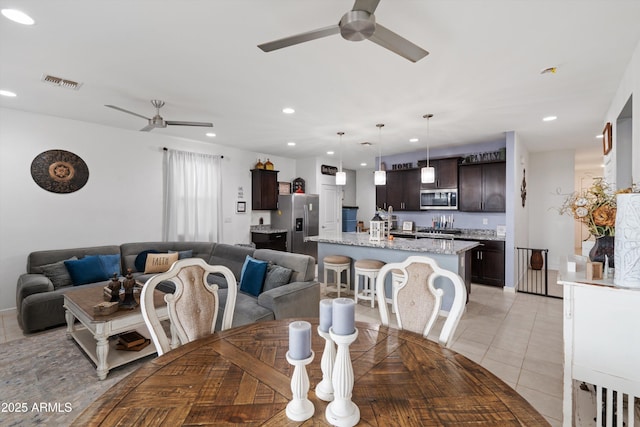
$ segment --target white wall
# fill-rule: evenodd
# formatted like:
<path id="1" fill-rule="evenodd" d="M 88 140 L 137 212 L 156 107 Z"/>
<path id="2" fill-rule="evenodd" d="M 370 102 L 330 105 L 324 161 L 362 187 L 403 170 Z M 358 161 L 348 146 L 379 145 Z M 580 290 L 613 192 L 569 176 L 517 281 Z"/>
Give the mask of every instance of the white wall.
<path id="1" fill-rule="evenodd" d="M 160 130 L 148 133 L 110 128 L 98 125 L 2 108 L 0 112 L 0 310 L 14 307 L 16 282 L 19 275 L 25 272 L 27 255 L 32 251 L 100 245 L 107 245 L 138 241 L 160 241 L 162 236 L 162 147 L 223 155 L 223 232 L 220 241 L 227 243 L 247 243 L 250 238 L 249 228 L 251 221 L 251 182 L 250 171 L 260 154 L 238 150 L 213 144 L 163 136 Z M 88 166 L 90 175 L 87 184 L 77 192 L 66 194 L 50 193 L 40 188 L 33 180 L 30 174 L 31 161 L 40 153 L 52 149 L 68 150 L 81 157 Z M 295 175 L 295 160 L 270 157 L 282 176 L 287 177 Z M 247 200 L 247 213 L 239 214 L 234 211 L 238 200 Z"/>
<path id="2" fill-rule="evenodd" d="M 507 175 L 506 192 L 507 196 L 506 217 L 507 234 L 505 240 L 505 286 L 509 288 L 515 288 L 519 280 L 518 273 L 516 266 L 517 256 L 516 247 L 528 247 L 529 241 L 529 232 L 528 223 L 532 197 L 530 184 L 531 176 L 531 171 L 529 167 L 529 152 L 519 139 L 515 132 L 511 131 L 506 133 L 507 147 Z M 522 197 L 523 177 L 526 182 L 525 189 L 527 193 L 524 207 L 522 203 Z"/>
<path id="3" fill-rule="evenodd" d="M 361 169 L 356 171 L 356 181 L 357 191 L 356 195 L 357 205 L 359 208 L 357 214 L 357 220 L 364 223 L 365 228 L 369 228 L 369 222 L 374 215 L 376 210 L 376 187 L 374 184 L 374 173 L 375 169 L 371 168 Z"/>
<path id="4" fill-rule="evenodd" d="M 614 126 L 621 112 L 631 96 L 634 94 L 632 102 L 632 171 L 632 180 L 635 184 L 640 183 L 640 41 L 633 54 L 629 64 L 621 80 L 615 95 L 603 121 L 603 127 L 606 122 L 611 122 Z M 606 180 L 613 184 L 616 176 L 616 159 L 618 154 L 616 137 L 617 135 L 616 129 L 613 129 L 613 147 L 605 160 L 605 171 L 604 175 Z"/>
<path id="5" fill-rule="evenodd" d="M 566 197 L 574 191 L 574 159 L 575 155 L 573 150 L 561 150 L 557 151 L 537 152 L 529 154 L 530 167 L 527 171 L 530 198 L 529 219 L 529 248 L 549 249 L 548 260 L 550 269 L 558 269 L 560 258 L 574 253 L 574 219 L 568 215 L 560 215 L 558 210 L 563 203 Z"/>

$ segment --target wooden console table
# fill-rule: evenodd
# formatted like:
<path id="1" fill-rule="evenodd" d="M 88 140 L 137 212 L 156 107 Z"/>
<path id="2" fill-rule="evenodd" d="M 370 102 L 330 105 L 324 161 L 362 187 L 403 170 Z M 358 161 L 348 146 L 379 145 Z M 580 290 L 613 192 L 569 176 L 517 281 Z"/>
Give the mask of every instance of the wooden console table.
<path id="1" fill-rule="evenodd" d="M 613 286 L 613 279 L 592 280 L 587 281 L 585 275 L 585 264 L 577 263 L 577 272 L 567 272 L 565 268 L 561 271 L 557 282 L 564 286 L 563 330 L 565 355 L 564 364 L 564 378 L 563 425 L 567 427 L 577 424 L 574 418 L 576 406 L 574 380 L 588 383 L 596 386 L 597 392 L 594 413 L 597 418 L 596 425 L 611 425 L 622 425 L 623 411 L 627 426 L 631 426 L 640 424 L 638 417 L 634 413 L 634 395 L 636 403 L 640 398 L 640 289 L 627 289 Z M 617 407 L 616 423 L 613 412 L 613 407 Z M 615 403 L 612 397 L 612 391 L 617 392 Z M 608 389 L 606 396 L 603 400 L 603 389 Z"/>
<path id="2" fill-rule="evenodd" d="M 316 398 L 314 390 L 322 375 L 320 364 L 324 342 L 314 331 L 311 342 L 316 357 L 307 367 L 311 387 L 308 395 L 315 408 L 314 417 L 302 423 L 290 421 L 285 415 L 285 408 L 292 396 L 290 379 L 294 368 L 286 361 L 285 355 L 288 350 L 288 325 L 292 319 L 255 323 L 221 332 L 185 345 L 149 362 L 114 386 L 83 412 L 73 423 L 78 426 L 151 425 L 228 425 L 243 424 L 279 426 L 308 425 L 327 425 L 324 413 L 328 403 Z M 361 414 L 360 425 L 383 426 L 456 425 L 543 426 L 549 424 L 527 401 L 506 384 L 481 366 L 462 356 L 414 333 L 358 322 L 359 336 L 350 348 L 355 380 L 352 400 L 358 405 Z M 315 332 L 318 319 L 309 319 Z"/>

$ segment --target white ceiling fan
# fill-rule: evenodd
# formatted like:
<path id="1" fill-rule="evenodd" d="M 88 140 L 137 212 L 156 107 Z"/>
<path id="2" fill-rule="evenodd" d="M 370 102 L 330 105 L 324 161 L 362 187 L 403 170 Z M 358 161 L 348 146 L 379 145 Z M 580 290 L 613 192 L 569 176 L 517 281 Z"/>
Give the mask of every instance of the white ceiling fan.
<path id="1" fill-rule="evenodd" d="M 179 121 L 174 121 L 164 120 L 159 114 L 159 110 L 165 105 L 164 101 L 158 100 L 151 100 L 152 105 L 156 108 L 156 114 L 151 118 L 142 115 L 113 105 L 104 105 L 107 107 L 146 119 L 149 123 L 145 127 L 139 130 L 148 132 L 155 128 L 165 128 L 169 125 L 188 126 L 213 127 L 213 123 L 203 122 Z"/>
<path id="2" fill-rule="evenodd" d="M 297 44 L 340 33 L 344 39 L 352 41 L 361 41 L 367 39 L 413 62 L 417 61 L 428 55 L 427 51 L 376 22 L 374 12 L 378 5 L 380 0 L 356 0 L 352 10 L 344 14 L 338 24 L 287 37 L 258 45 L 264 52 L 268 52 Z"/>

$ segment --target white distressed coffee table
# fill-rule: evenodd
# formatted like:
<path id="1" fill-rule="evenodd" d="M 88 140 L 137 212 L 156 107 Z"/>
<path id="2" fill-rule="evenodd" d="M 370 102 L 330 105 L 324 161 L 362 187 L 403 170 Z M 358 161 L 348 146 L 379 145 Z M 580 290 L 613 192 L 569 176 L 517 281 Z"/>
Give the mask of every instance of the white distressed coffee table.
<path id="1" fill-rule="evenodd" d="M 96 365 L 98 378 L 103 381 L 108 374 L 109 370 L 157 352 L 153 343 L 138 351 L 116 350 L 117 339 L 109 339 L 119 334 L 134 330 L 136 330 L 149 339 L 150 335 L 146 326 L 139 306 L 130 310 L 121 309 L 112 314 L 102 316 L 93 314 L 93 306 L 103 301 L 103 286 L 72 290 L 64 294 L 64 306 L 66 310 L 67 338 L 75 340 Z M 164 299 L 164 293 L 156 290 L 155 303 L 160 321 L 168 318 L 168 313 Z M 80 321 L 83 327 L 77 327 L 75 319 Z"/>

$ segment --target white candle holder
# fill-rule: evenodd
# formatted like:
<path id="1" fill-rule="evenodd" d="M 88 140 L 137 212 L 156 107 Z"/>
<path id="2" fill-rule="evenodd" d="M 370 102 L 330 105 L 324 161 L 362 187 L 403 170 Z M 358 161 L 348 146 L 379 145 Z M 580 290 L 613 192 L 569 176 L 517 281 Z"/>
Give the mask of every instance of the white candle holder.
<path id="1" fill-rule="evenodd" d="M 316 396 L 323 401 L 331 402 L 334 398 L 334 391 L 332 383 L 332 377 L 333 367 L 336 355 L 336 351 L 334 343 L 329 333 L 322 331 L 318 326 L 318 334 L 325 340 L 325 344 L 321 362 L 321 368 L 323 375 L 322 381 L 318 383 L 315 389 Z"/>
<path id="2" fill-rule="evenodd" d="M 288 351 L 286 355 L 287 361 L 294 366 L 294 370 L 291 381 L 291 387 L 293 398 L 286 406 L 286 414 L 288 418 L 294 421 L 304 421 L 312 417 L 315 410 L 312 402 L 307 397 L 310 384 L 305 365 L 310 364 L 314 357 L 314 352 L 311 350 L 311 356 L 306 359 L 291 359 Z"/>
<path id="3" fill-rule="evenodd" d="M 350 344 L 354 342 L 358 335 L 358 331 L 356 328 L 354 333 L 350 335 L 337 335 L 332 332 L 334 328 L 330 328 L 329 333 L 331 338 L 337 345 L 337 353 L 332 374 L 332 383 L 334 391 L 334 400 L 328 404 L 325 412 L 325 416 L 328 422 L 332 425 L 340 427 L 351 427 L 356 425 L 360 419 L 360 412 L 358 406 L 351 401 L 354 378 L 353 370 L 349 350 Z"/>

